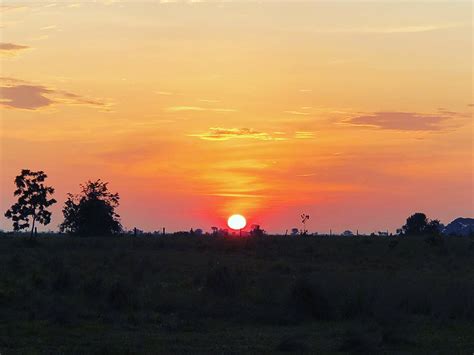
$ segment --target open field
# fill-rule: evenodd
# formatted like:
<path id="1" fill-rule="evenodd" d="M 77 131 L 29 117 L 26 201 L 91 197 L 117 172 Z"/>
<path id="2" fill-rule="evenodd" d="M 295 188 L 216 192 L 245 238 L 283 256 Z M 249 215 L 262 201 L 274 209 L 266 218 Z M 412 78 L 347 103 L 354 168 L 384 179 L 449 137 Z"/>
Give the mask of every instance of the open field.
<path id="1" fill-rule="evenodd" d="M 0 235 L 0 352 L 4 354 L 21 353 L 204 353 L 271 353 L 276 352 L 341 353 L 350 352 L 373 353 L 473 353 L 474 347 L 474 240 L 467 238 L 295 237 L 232 238 L 192 237 L 129 237 L 107 238 L 41 237 L 35 239 Z"/>

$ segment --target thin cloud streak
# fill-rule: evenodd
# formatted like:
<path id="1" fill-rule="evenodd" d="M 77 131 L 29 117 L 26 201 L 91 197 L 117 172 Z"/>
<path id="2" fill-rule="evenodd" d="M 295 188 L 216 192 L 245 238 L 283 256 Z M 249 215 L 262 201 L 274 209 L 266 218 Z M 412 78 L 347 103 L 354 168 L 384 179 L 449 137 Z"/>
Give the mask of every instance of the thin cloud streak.
<path id="1" fill-rule="evenodd" d="M 283 112 L 288 114 L 295 115 L 306 115 L 304 116 L 311 114 L 307 112 L 295 111 L 291 111 L 291 110 L 289 111 L 285 111 Z"/>
<path id="2" fill-rule="evenodd" d="M 188 135 L 192 137 L 197 137 L 203 140 L 220 141 L 225 141 L 231 139 L 253 139 L 266 141 L 275 140 L 286 140 L 282 137 L 275 137 L 270 134 L 266 132 L 257 131 L 250 128 L 227 128 L 211 127 L 208 132 L 206 132 L 195 134 Z"/>
<path id="3" fill-rule="evenodd" d="M 395 34 L 412 33 L 429 32 L 433 31 L 457 28 L 468 27 L 471 25 L 468 23 L 463 23 L 458 23 L 437 24 L 419 25 L 414 25 L 387 27 L 373 27 L 369 26 L 357 27 L 351 27 L 317 28 L 310 31 L 314 33 L 333 34 Z"/>
<path id="4" fill-rule="evenodd" d="M 171 106 L 173 107 L 169 107 L 165 110 L 172 112 L 194 111 L 198 112 L 200 111 L 221 112 L 234 112 L 238 111 L 236 109 L 228 108 L 208 108 L 197 106 Z"/>
<path id="5" fill-rule="evenodd" d="M 369 114 L 356 116 L 345 120 L 341 123 L 354 126 L 369 127 L 391 130 L 410 131 L 437 131 L 445 129 L 447 121 L 463 116 L 457 113 L 443 110 L 439 110 L 437 114 L 428 114 L 412 112 L 377 112 Z"/>

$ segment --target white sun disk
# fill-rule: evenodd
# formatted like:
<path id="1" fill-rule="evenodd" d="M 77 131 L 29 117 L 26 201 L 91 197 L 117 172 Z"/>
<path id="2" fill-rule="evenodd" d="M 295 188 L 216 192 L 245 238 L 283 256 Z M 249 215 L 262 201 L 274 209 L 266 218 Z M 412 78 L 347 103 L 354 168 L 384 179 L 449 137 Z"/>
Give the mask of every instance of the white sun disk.
<path id="1" fill-rule="evenodd" d="M 240 230 L 244 228 L 246 225 L 246 220 L 244 216 L 237 214 L 235 214 L 229 217 L 227 222 L 229 227 L 232 229 L 236 230 Z"/>

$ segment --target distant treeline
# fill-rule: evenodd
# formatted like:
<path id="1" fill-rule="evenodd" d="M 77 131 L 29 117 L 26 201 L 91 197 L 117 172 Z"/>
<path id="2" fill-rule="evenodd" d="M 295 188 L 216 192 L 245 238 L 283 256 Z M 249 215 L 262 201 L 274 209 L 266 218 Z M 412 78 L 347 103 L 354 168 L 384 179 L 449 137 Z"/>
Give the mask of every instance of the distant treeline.
<path id="1" fill-rule="evenodd" d="M 117 236 L 127 234 L 139 235 L 144 233 L 136 228 L 132 231 L 124 231 L 119 216 L 116 212 L 120 199 L 119 194 L 110 192 L 108 188 L 108 183 L 99 179 L 80 184 L 80 194 L 68 193 L 62 210 L 64 218 L 63 222 L 59 225 L 60 232 L 80 236 Z M 46 185 L 47 175 L 42 171 L 32 171 L 24 168 L 14 181 L 16 188 L 13 195 L 19 198 L 5 213 L 5 217 L 12 219 L 14 231 L 30 230 L 30 236 L 36 234 L 36 224 L 49 225 L 52 213 L 47 209 L 58 201 L 51 197 L 55 191 L 53 187 Z M 440 236 L 445 229 L 438 219 L 429 220 L 424 213 L 417 212 L 407 218 L 406 222 L 395 234 L 408 236 L 421 235 Z M 198 236 L 202 235 L 227 236 L 232 233 L 226 229 L 212 228 L 212 233 L 205 233 L 200 229 L 192 229 L 188 232 L 177 232 L 176 235 L 183 235 Z M 457 233 L 457 229 L 452 229 L 444 234 L 454 234 L 473 235 L 474 229 L 474 220 L 468 218 L 466 223 L 460 223 L 462 232 Z M 306 214 L 301 214 L 302 229 L 295 228 L 291 229 L 291 235 L 309 236 L 306 224 L 310 217 Z M 263 236 L 267 234 L 258 224 L 253 224 L 244 235 L 255 236 Z M 163 227 L 163 231 L 151 233 L 152 235 L 167 234 Z M 353 235 L 352 231 L 346 231 L 341 235 L 348 236 Z M 378 232 L 381 236 L 389 235 L 388 232 Z"/>

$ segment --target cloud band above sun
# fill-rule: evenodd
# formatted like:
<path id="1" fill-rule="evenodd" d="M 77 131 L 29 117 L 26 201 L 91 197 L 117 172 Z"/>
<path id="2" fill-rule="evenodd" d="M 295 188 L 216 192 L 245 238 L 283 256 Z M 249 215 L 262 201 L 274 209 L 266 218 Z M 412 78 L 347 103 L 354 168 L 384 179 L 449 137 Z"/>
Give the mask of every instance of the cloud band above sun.
<path id="1" fill-rule="evenodd" d="M 199 133 L 195 134 L 188 135 L 194 137 L 199 137 L 200 139 L 207 140 L 222 141 L 239 138 L 240 139 L 252 139 L 268 141 L 269 140 L 278 140 L 284 138 L 278 137 L 274 137 L 270 134 L 265 132 L 257 131 L 250 128 L 227 128 L 211 127 L 208 132 Z"/>

